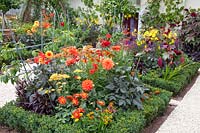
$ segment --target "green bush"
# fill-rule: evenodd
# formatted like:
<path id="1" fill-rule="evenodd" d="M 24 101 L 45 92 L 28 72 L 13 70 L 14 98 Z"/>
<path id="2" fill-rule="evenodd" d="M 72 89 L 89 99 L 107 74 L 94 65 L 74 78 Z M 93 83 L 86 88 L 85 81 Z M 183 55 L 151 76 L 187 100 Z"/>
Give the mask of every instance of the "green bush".
<path id="1" fill-rule="evenodd" d="M 16 107 L 14 103 L 13 102 L 6 104 L 4 107 L 0 108 L 0 124 L 6 125 L 12 128 L 14 128 L 21 132 L 25 131 L 28 132 L 49 133 L 58 133 L 62 132 L 69 133 L 87 133 L 89 132 L 85 130 L 87 129 L 82 129 L 79 125 L 73 124 L 74 125 L 60 123 L 54 116 L 40 115 L 29 111 L 25 111 L 25 110 L 19 107 Z M 150 87 L 152 91 L 153 92 L 157 90 L 160 91 L 160 94 L 154 95 L 150 95 L 150 98 L 144 102 L 144 110 L 128 110 L 127 112 L 121 111 L 119 110 L 115 120 L 111 123 L 111 125 L 107 127 L 105 132 L 108 133 L 121 133 L 126 132 L 137 133 L 141 131 L 144 127 L 146 125 L 158 115 L 162 113 L 168 104 L 169 101 L 171 97 L 172 93 L 167 91 L 156 88 L 154 88 Z"/>
<path id="2" fill-rule="evenodd" d="M 157 77 L 153 78 L 147 74 L 148 75 L 144 76 L 141 78 L 143 82 L 152 86 L 157 87 L 168 90 L 169 91 L 173 92 L 174 95 L 176 95 L 189 83 L 190 83 L 193 78 L 197 73 L 197 72 L 200 67 L 200 63 L 193 63 L 189 65 L 185 67 L 183 67 L 185 68 L 181 70 L 179 75 L 175 77 L 174 77 L 169 81 Z"/>

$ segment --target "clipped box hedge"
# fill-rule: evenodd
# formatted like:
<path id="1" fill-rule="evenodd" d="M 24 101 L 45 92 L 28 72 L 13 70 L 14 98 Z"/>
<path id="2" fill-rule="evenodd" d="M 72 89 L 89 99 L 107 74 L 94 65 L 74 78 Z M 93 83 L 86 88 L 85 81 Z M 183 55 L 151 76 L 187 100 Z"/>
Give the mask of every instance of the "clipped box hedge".
<path id="1" fill-rule="evenodd" d="M 168 91 L 173 92 L 174 95 L 177 95 L 185 86 L 189 84 L 194 77 L 195 76 L 197 75 L 198 71 L 198 70 L 200 67 L 200 63 L 193 63 L 185 67 L 180 71 L 180 75 L 177 76 L 172 79 L 174 80 L 167 81 L 161 78 L 151 77 L 153 76 L 148 76 L 148 73 L 147 75 L 142 77 L 141 80 L 145 83 L 150 85 L 153 86 L 168 90 Z"/>
<path id="2" fill-rule="evenodd" d="M 0 124 L 8 126 L 8 127 L 16 129 L 21 132 L 25 131 L 26 132 L 47 133 L 63 133 L 61 132 L 70 133 L 88 133 L 88 131 L 77 126 L 75 125 L 77 124 L 72 125 L 68 124 L 63 124 L 57 121 L 57 119 L 52 116 L 42 115 L 36 114 L 29 111 L 25 111 L 25 110 L 19 107 L 16 107 L 13 102 L 6 104 L 4 107 L 0 108 Z M 169 102 L 172 95 L 172 93 L 165 90 L 150 87 L 153 92 L 157 90 L 161 93 L 159 94 L 154 95 L 156 94 L 151 95 L 149 99 L 144 101 L 144 110 L 123 111 L 119 111 L 117 116 L 116 117 L 116 118 L 106 130 L 105 132 L 108 133 L 138 133 L 157 116 L 162 113 L 163 113 L 167 106 Z M 95 126 L 95 123 L 91 123 L 94 124 Z"/>

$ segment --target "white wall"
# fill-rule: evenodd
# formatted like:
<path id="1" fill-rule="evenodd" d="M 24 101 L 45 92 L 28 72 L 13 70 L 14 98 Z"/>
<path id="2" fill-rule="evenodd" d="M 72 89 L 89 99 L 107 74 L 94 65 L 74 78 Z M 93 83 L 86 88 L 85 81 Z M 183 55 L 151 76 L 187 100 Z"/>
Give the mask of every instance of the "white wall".
<path id="1" fill-rule="evenodd" d="M 185 0 L 185 7 L 188 8 L 197 8 L 195 9 L 200 8 L 200 0 Z"/>
<path id="2" fill-rule="evenodd" d="M 70 6 L 76 9 L 79 7 L 84 7 L 84 4 L 80 1 L 82 0 L 69 0 L 69 3 L 72 5 Z M 95 3 L 97 3 L 101 0 L 94 0 Z"/>

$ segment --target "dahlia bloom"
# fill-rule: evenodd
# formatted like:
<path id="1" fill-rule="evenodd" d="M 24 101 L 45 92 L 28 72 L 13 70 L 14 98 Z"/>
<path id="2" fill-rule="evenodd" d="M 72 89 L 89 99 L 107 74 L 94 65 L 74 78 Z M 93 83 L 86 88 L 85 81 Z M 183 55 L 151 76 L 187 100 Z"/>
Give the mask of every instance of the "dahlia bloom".
<path id="1" fill-rule="evenodd" d="M 89 79 L 82 81 L 82 89 L 85 91 L 91 91 L 92 90 L 94 85 L 92 80 L 87 80 Z"/>
<path id="2" fill-rule="evenodd" d="M 110 70 L 114 67 L 114 63 L 112 59 L 108 58 L 104 59 L 103 58 L 102 65 L 103 69 L 108 70 Z"/>

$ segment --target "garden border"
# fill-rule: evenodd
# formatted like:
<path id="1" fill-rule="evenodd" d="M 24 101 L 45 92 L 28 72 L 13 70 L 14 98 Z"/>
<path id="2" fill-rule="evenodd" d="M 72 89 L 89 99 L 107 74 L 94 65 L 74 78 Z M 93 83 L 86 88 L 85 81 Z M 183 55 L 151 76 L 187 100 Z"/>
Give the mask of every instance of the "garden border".
<path id="1" fill-rule="evenodd" d="M 20 107 L 16 107 L 13 102 L 9 102 L 11 103 L 7 103 L 4 107 L 0 108 L 0 124 L 5 125 L 23 132 L 23 131 L 32 132 L 52 133 L 61 132 L 72 133 L 70 132 L 77 133 L 84 133 L 88 132 L 83 129 L 78 128 L 74 125 L 64 124 L 58 122 L 56 118 L 44 115 L 35 114 L 35 113 L 28 111 L 26 111 Z M 143 111 L 139 110 L 129 111 L 126 112 L 120 111 L 119 115 L 117 115 L 116 119 L 118 120 L 112 122 L 110 127 L 106 129 L 106 133 L 120 133 L 127 132 L 138 133 L 147 125 L 157 116 L 163 113 L 167 106 L 169 102 L 172 95 L 172 93 L 165 90 L 159 89 L 154 87 L 150 87 L 153 93 L 152 95 L 148 100 L 144 101 L 144 109 Z M 155 92 L 159 92 L 159 95 L 158 93 L 154 93 Z"/>
<path id="2" fill-rule="evenodd" d="M 152 76 L 148 76 L 148 75 L 142 77 L 141 80 L 145 83 L 155 87 L 159 87 L 159 88 L 167 90 L 174 93 L 173 94 L 173 95 L 177 95 L 180 91 L 184 89 L 187 84 L 191 82 L 194 77 L 198 74 L 198 70 L 200 67 L 200 63 L 194 62 L 194 63 L 187 65 L 189 66 L 183 67 L 185 68 L 181 70 L 181 74 L 174 78 L 173 77 L 173 81 L 168 81 L 161 78 L 155 78 L 157 77 L 152 78 Z"/>

